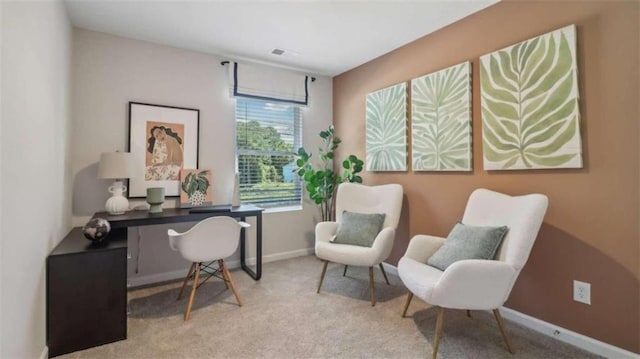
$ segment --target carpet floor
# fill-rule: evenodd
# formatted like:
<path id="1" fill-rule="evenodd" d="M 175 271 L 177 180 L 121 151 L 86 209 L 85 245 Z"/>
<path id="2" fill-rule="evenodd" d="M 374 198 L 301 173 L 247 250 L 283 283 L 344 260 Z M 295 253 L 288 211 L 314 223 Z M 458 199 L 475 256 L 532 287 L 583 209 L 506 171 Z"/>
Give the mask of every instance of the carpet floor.
<path id="1" fill-rule="evenodd" d="M 377 300 L 375 308 L 370 305 L 367 268 L 349 268 L 346 278 L 342 276 L 343 266 L 330 263 L 321 293 L 315 294 L 323 263 L 311 255 L 264 264 L 262 280 L 254 281 L 240 269 L 231 271 L 244 304 L 239 308 L 231 291 L 226 289 L 221 279 L 212 278 L 198 290 L 194 303 L 191 319 L 184 323 L 183 316 L 189 294 L 176 302 L 181 283 L 176 282 L 129 291 L 130 313 L 128 320 L 128 339 L 66 355 L 59 358 L 421 358 L 430 357 L 434 335 L 437 310 L 414 297 L 407 318 L 401 318 L 407 292 L 398 277 L 388 275 L 392 285 L 386 285 L 379 269 L 375 272 Z M 506 328 L 516 355 L 511 355 L 506 350 L 500 332 L 491 312 L 474 311 L 469 319 L 464 311 L 448 310 L 444 318 L 444 334 L 440 344 L 438 358 L 598 358 L 596 356 L 506 320 Z"/>

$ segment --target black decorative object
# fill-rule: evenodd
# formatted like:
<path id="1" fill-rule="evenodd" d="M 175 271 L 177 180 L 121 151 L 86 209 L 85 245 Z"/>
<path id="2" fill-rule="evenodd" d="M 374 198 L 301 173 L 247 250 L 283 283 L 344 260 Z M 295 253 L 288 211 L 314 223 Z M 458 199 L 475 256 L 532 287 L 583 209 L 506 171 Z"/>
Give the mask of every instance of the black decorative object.
<path id="1" fill-rule="evenodd" d="M 90 240 L 99 243 L 103 241 L 108 235 L 111 229 L 110 223 L 105 219 L 97 217 L 93 217 L 82 229 L 82 231 L 85 237 Z"/>

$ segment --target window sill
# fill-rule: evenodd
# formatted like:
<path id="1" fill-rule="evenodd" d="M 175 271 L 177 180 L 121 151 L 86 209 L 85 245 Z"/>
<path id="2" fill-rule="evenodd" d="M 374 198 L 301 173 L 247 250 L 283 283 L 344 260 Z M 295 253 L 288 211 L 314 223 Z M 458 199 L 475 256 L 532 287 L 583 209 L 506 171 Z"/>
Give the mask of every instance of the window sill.
<path id="1" fill-rule="evenodd" d="M 267 214 L 271 213 L 290 212 L 298 211 L 302 211 L 303 209 L 302 205 L 298 205 L 296 206 L 278 207 L 270 208 L 266 208 L 263 213 Z"/>

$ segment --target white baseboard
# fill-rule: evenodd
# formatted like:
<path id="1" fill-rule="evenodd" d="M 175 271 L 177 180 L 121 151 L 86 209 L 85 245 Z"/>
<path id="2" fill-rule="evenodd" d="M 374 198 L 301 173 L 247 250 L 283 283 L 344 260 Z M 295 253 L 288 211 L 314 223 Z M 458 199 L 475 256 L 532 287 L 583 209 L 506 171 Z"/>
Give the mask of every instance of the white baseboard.
<path id="1" fill-rule="evenodd" d="M 130 278 L 128 278 L 127 287 L 132 288 L 149 284 L 174 280 L 184 278 L 186 275 L 186 269 L 181 269 L 176 271 L 160 273 Z M 275 261 L 293 258 L 313 254 L 314 252 L 314 248 L 307 248 L 298 250 L 267 255 L 263 257 L 263 264 Z M 231 261 L 225 261 L 229 269 L 240 268 L 240 260 L 235 260 Z M 256 264 L 256 257 L 246 258 L 246 264 L 252 266 Z"/>
<path id="2" fill-rule="evenodd" d="M 315 253 L 315 248 L 306 248 L 292 251 L 277 253 L 263 256 L 262 263 L 267 263 L 287 259 L 303 256 L 310 255 Z M 235 261 L 230 261 L 229 264 L 230 268 L 240 268 L 240 260 Z M 246 263 L 249 265 L 256 265 L 256 257 L 246 258 Z"/>
<path id="3" fill-rule="evenodd" d="M 593 353 L 608 358 L 625 358 L 640 359 L 640 355 L 597 340 L 572 331 L 535 318 L 506 307 L 502 307 L 500 311 L 504 318 L 512 321 L 533 330 Z"/>
<path id="4" fill-rule="evenodd" d="M 48 346 L 45 346 L 42 352 L 38 358 L 41 359 L 48 359 Z"/>
<path id="5" fill-rule="evenodd" d="M 500 311 L 504 318 L 528 328 L 593 353 L 608 358 L 622 359 L 623 358 L 640 359 L 640 355 L 597 340 L 527 315 L 506 307 L 502 307 Z M 398 275 L 397 267 L 387 263 L 383 263 L 386 272 L 390 274 Z"/>

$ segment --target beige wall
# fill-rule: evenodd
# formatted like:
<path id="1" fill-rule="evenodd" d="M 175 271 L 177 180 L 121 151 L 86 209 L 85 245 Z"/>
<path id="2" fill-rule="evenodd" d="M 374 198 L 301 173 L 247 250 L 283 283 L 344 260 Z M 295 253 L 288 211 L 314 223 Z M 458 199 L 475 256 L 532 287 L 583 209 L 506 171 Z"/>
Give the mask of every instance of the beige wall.
<path id="1" fill-rule="evenodd" d="M 224 58 L 76 28 L 74 32 L 73 80 L 73 118 L 71 167 L 73 176 L 73 219 L 75 225 L 82 225 L 95 211 L 101 211 L 108 196 L 109 181 L 97 179 L 97 162 L 102 151 L 127 150 L 128 136 L 128 102 L 132 101 L 200 109 L 200 139 L 199 166 L 213 169 L 213 194 L 215 203 L 230 203 L 235 163 L 235 101 L 229 96 L 227 75 L 228 67 L 219 65 Z M 263 252 L 266 260 L 307 253 L 313 245 L 313 231 L 317 209 L 306 203 L 303 210 L 265 214 L 263 224 Z M 184 275 L 185 265 L 177 254 L 170 251 L 167 240 L 165 226 L 153 226 L 132 230 L 130 237 L 140 241 L 140 257 L 136 251 L 139 243 L 129 242 L 135 260 L 129 263 L 130 279 L 132 285 Z M 309 86 L 311 105 L 303 110 L 303 139 L 305 146 L 318 147 L 317 133 L 332 123 L 332 82 L 330 78 L 319 77 Z M 176 206 L 175 201 L 171 199 L 165 205 Z M 133 204 L 144 203 L 137 199 Z M 253 228 L 248 235 L 253 238 Z"/>
<path id="2" fill-rule="evenodd" d="M 506 305 L 523 313 L 634 352 L 640 352 L 639 309 L 639 149 L 638 145 L 639 54 L 639 3 L 635 1 L 546 2 L 506 1 L 495 5 L 339 76 L 334 79 L 334 120 L 338 133 L 344 140 L 339 152 L 339 159 L 351 153 L 364 157 L 365 97 L 369 92 L 468 60 L 473 61 L 473 173 L 364 173 L 364 181 L 370 184 L 394 182 L 403 184 L 406 196 L 405 210 L 390 262 L 395 264 L 405 251 L 410 236 L 421 232 L 445 236 L 462 214 L 469 194 L 478 186 L 514 194 L 540 192 L 549 196 L 550 204 L 542 229 L 529 259 Z M 483 171 L 482 164 L 480 101 L 478 61 L 479 56 L 569 24 L 577 24 L 581 126 L 585 166 L 582 170 Z M 574 279 L 591 282 L 592 302 L 590 306 L 572 301 L 572 283 Z"/>
<path id="3" fill-rule="evenodd" d="M 71 51 L 71 28 L 61 1 L 41 2 L 24 2 L 2 1 L 1 119 L 0 161 L 2 165 L 0 179 L 1 243 L 1 300 L 0 358 L 36 358 L 41 356 L 45 347 L 45 267 L 46 257 L 55 244 L 68 232 L 70 225 L 70 181 L 67 159 L 69 132 L 69 82 Z"/>

